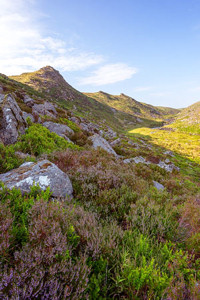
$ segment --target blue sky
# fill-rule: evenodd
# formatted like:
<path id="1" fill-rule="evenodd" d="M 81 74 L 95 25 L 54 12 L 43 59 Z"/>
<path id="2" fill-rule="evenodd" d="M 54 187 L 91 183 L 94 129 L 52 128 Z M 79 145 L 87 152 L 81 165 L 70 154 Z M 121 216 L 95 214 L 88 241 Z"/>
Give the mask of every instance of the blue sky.
<path id="1" fill-rule="evenodd" d="M 184 107 L 200 100 L 200 0 L 85 0 L 59 0 L 55 1 L 39 0 L 0 0 L 0 72 L 8 75 L 17 74 L 28 71 L 36 70 L 46 65 L 51 65 L 60 71 L 68 83 L 80 91 L 93 92 L 101 90 L 113 94 L 124 93 L 138 100 L 155 105 L 178 107 Z"/>

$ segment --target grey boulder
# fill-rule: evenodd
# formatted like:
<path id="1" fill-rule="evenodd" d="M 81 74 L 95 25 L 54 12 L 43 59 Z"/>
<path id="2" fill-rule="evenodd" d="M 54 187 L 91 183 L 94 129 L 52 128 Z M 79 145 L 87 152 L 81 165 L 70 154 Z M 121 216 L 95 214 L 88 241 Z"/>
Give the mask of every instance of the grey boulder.
<path id="1" fill-rule="evenodd" d="M 32 106 L 32 111 L 33 115 L 38 115 L 36 116 L 42 115 L 46 115 L 53 118 L 56 118 L 57 114 L 57 112 L 53 104 L 52 104 L 48 102 L 44 102 L 43 104 L 34 104 L 33 108 Z"/>
<path id="2" fill-rule="evenodd" d="M 164 190 L 164 186 L 156 181 L 153 181 L 153 183 L 154 187 L 158 190 Z"/>
<path id="3" fill-rule="evenodd" d="M 36 163 L 31 162 L 27 162 L 23 164 L 18 168 L 10 171 L 4 174 L 0 174 L 0 180 L 10 189 L 14 188 L 18 188 L 24 193 L 30 191 L 30 187 L 34 184 L 38 184 L 41 189 L 46 190 L 49 186 L 53 197 L 65 198 L 67 194 L 71 198 L 73 193 L 73 188 L 70 180 L 67 174 L 62 171 L 54 164 L 47 160 L 43 160 Z"/>
<path id="4" fill-rule="evenodd" d="M 98 134 L 94 134 L 94 135 L 89 138 L 89 139 L 92 143 L 92 147 L 95 149 L 99 148 L 99 147 L 103 149 L 109 153 L 114 155 L 117 156 L 116 152 L 115 152 L 107 141 L 99 135 Z"/>
<path id="5" fill-rule="evenodd" d="M 66 140 L 71 142 L 69 138 L 68 139 L 68 135 L 73 135 L 74 133 L 74 131 L 66 125 L 52 122 L 50 121 L 46 122 L 44 122 L 43 125 L 44 126 L 48 129 L 49 129 L 50 132 L 53 132 L 62 137 L 66 139 Z"/>

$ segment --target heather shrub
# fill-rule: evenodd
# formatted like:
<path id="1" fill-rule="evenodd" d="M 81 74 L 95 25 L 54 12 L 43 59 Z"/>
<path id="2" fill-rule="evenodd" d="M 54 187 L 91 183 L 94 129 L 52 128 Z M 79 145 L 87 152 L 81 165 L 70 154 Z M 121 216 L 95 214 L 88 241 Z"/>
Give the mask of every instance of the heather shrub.
<path id="1" fill-rule="evenodd" d="M 78 255 L 72 254 L 75 249 L 74 238 L 71 237 L 75 234 L 71 226 L 70 220 L 64 212 L 62 206 L 52 202 L 48 203 L 42 200 L 38 200 L 32 207 L 29 212 L 29 224 L 28 228 L 29 238 L 26 243 L 22 246 L 21 250 L 17 250 L 13 253 L 13 257 L 9 264 L 4 264 L 1 269 L 0 288 L 1 294 L 10 299 L 33 299 L 37 298 L 44 299 L 84 299 L 90 270 L 86 262 L 87 258 L 83 252 Z"/>
<path id="2" fill-rule="evenodd" d="M 130 212 L 127 215 L 126 219 L 132 228 L 135 228 L 139 233 L 147 235 L 156 238 L 160 241 L 164 239 L 171 239 L 178 238 L 177 234 L 178 234 L 177 210 L 168 199 L 164 202 L 159 199 L 158 201 L 145 197 L 139 199 L 135 204 L 131 204 Z"/>
<path id="3" fill-rule="evenodd" d="M 24 152 L 37 156 L 42 154 L 43 153 L 50 153 L 54 151 L 68 148 L 73 149 L 78 149 L 78 147 L 67 141 L 63 138 L 52 132 L 51 132 L 40 124 L 33 124 L 27 129 L 25 134 L 21 136 L 19 141 L 15 146 L 15 148 L 17 148 Z"/>
<path id="4" fill-rule="evenodd" d="M 27 241 L 28 237 L 28 212 L 33 205 L 35 200 L 38 200 L 41 196 L 45 201 L 49 200 L 50 194 L 49 188 L 45 192 L 40 190 L 37 186 L 33 186 L 29 194 L 22 195 L 20 190 L 14 188 L 11 190 L 7 189 L 1 182 L 0 184 L 0 195 L 1 203 L 7 205 L 7 207 L 12 216 L 13 221 L 12 224 L 12 239 L 10 240 L 12 243 L 12 247 L 18 247 L 22 245 Z"/>
<path id="5" fill-rule="evenodd" d="M 192 198 L 187 200 L 183 206 L 181 211 L 180 222 L 180 227 L 184 229 L 185 229 L 185 237 L 186 245 L 189 250 L 194 251 L 195 254 L 199 256 L 200 254 L 200 206 L 199 197 L 197 194 L 197 198 Z"/>
<path id="6" fill-rule="evenodd" d="M 81 131 L 76 131 L 70 138 L 72 142 L 73 142 L 79 146 L 83 146 L 87 144 L 86 143 L 88 142 L 88 136 L 84 133 Z"/>

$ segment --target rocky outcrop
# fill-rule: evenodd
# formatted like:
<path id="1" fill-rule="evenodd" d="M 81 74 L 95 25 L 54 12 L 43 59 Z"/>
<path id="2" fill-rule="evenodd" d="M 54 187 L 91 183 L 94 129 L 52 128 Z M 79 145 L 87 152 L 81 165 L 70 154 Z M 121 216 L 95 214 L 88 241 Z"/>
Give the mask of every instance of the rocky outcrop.
<path id="1" fill-rule="evenodd" d="M 63 172 L 54 164 L 47 160 L 43 160 L 36 163 L 31 162 L 27 162 L 23 164 L 18 168 L 8 172 L 0 175 L 0 180 L 10 189 L 14 188 L 18 188 L 24 193 L 30 191 L 30 187 L 34 184 L 38 184 L 41 189 L 46 190 L 49 186 L 53 197 L 61 198 L 65 198 L 67 196 L 72 197 L 73 191 L 72 185 L 68 175 Z"/>
<path id="2" fill-rule="evenodd" d="M 101 136 L 109 139 L 112 139 L 117 137 L 117 133 L 114 131 L 108 126 L 107 126 L 106 130 L 100 130 L 99 133 Z"/>
<path id="3" fill-rule="evenodd" d="M 2 97 L 2 95 L 1 94 L 0 109 L 0 138 L 6 145 L 8 144 L 12 144 L 16 142 L 20 132 L 21 135 L 25 132 L 26 122 L 23 117 L 23 116 L 22 112 L 17 103 L 13 95 L 12 94 L 8 94 L 8 95 Z"/>
<path id="4" fill-rule="evenodd" d="M 42 104 L 34 104 L 33 108 L 32 106 L 32 111 L 33 115 L 39 116 L 40 115 L 46 115 L 53 118 L 56 118 L 57 114 L 57 112 L 54 106 L 54 105 L 49 102 L 45 102 Z"/>
<path id="5" fill-rule="evenodd" d="M 91 122 L 86 121 L 84 118 L 81 118 L 81 123 L 79 125 L 81 129 L 85 131 L 90 133 L 94 133 L 94 134 L 98 132 L 99 132 L 99 125 L 95 124 Z"/>
<path id="6" fill-rule="evenodd" d="M 95 149 L 97 149 L 99 147 L 103 149 L 109 153 L 114 155 L 117 156 L 116 152 L 115 152 L 107 141 L 99 135 L 98 134 L 94 134 L 94 135 L 89 138 L 89 139 L 92 143 L 92 147 Z"/>
<path id="7" fill-rule="evenodd" d="M 22 115 L 24 120 L 26 121 L 27 120 L 27 118 L 30 118 L 32 122 L 33 123 L 35 120 L 32 114 L 22 111 Z M 26 122 L 27 123 L 27 122 Z"/>
<path id="8" fill-rule="evenodd" d="M 50 132 L 53 132 L 62 137 L 66 139 L 66 140 L 71 142 L 69 138 L 68 137 L 69 135 L 73 135 L 74 133 L 74 131 L 66 125 L 52 122 L 48 121 L 49 122 L 44 122 L 43 125 L 44 126 L 48 129 L 49 129 Z"/>
<path id="9" fill-rule="evenodd" d="M 28 95 L 24 95 L 24 99 L 23 100 L 26 105 L 30 107 L 32 107 L 34 104 L 34 100 L 30 97 Z"/>

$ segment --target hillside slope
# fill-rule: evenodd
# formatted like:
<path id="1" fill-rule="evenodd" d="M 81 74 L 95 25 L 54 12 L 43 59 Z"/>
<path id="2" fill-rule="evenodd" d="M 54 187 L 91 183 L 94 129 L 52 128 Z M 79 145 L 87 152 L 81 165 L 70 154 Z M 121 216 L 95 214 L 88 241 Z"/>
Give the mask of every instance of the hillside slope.
<path id="1" fill-rule="evenodd" d="M 39 86 L 42 81 L 38 79 L 38 90 L 0 74 L 0 268 L 0 299 L 9 299 L 135 299 L 199 299 L 200 289 L 200 247 L 200 204 L 199 200 L 200 184 L 199 136 L 172 132 L 167 132 L 160 128 L 138 128 L 128 133 L 113 132 L 109 127 L 110 120 L 97 120 L 106 113 L 90 108 L 92 113 L 96 113 L 96 120 L 104 125 L 90 123 L 91 114 L 88 118 L 77 117 L 70 108 L 63 108 L 59 105 L 69 105 L 71 100 L 53 98 L 51 92 L 45 92 L 49 84 Z M 120 115 L 118 111 L 104 104 L 91 100 L 94 105 L 111 110 Z M 77 102 L 85 117 L 86 115 L 81 99 L 77 98 Z M 128 116 L 132 119 L 136 117 L 121 111 L 121 115 Z M 59 94 L 59 87 L 55 86 L 55 91 Z"/>
<path id="2" fill-rule="evenodd" d="M 182 110 L 176 117 L 175 120 L 170 126 L 171 127 L 177 130 L 177 131 L 184 132 L 191 134 L 200 134 L 200 101 L 199 101 Z"/>

